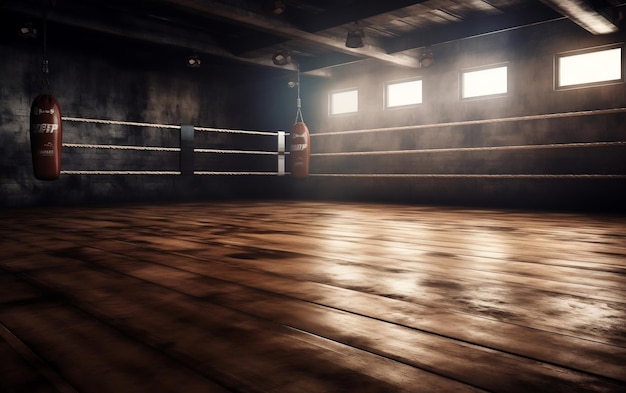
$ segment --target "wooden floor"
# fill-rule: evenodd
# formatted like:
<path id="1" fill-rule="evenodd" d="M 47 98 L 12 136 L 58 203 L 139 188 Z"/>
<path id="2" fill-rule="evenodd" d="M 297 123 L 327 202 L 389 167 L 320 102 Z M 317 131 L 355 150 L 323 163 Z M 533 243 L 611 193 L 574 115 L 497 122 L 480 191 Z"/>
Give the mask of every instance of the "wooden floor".
<path id="1" fill-rule="evenodd" d="M 0 391 L 5 392 L 556 392 L 626 392 L 626 221 L 625 217 L 481 210 L 443 209 L 415 206 L 311 202 L 211 202 L 190 204 L 0 210 Z"/>

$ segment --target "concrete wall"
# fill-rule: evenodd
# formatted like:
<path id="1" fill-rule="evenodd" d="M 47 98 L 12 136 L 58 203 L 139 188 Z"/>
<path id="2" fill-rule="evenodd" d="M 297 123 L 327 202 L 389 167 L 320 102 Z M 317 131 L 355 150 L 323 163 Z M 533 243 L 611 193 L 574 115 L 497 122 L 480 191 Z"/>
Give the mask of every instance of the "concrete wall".
<path id="1" fill-rule="evenodd" d="M 626 147 L 622 144 L 553 149 L 458 151 L 359 156 L 321 156 L 325 153 L 438 149 L 625 141 L 626 116 L 622 110 L 609 114 L 483 123 L 467 122 L 619 108 L 626 108 L 626 89 L 623 83 L 591 88 L 555 91 L 553 87 L 553 62 L 555 53 L 624 41 L 624 36 L 592 36 L 567 20 L 435 46 L 435 64 L 418 70 L 386 66 L 373 60 L 333 69 L 334 78 L 302 77 L 303 116 L 312 133 L 311 178 L 301 180 L 272 176 L 126 175 L 62 175 L 60 180 L 49 182 L 36 181 L 32 174 L 28 129 L 30 103 L 40 91 L 40 43 L 11 38 L 0 41 L 0 145 L 0 206 L 230 198 L 283 197 L 369 200 L 418 203 L 527 207 L 623 210 L 626 185 L 623 178 L 586 178 L 585 174 L 626 175 Z M 295 77 L 292 72 L 226 64 L 206 59 L 198 70 L 181 66 L 187 54 L 164 48 L 147 48 L 140 43 L 123 50 L 103 39 L 99 43 L 70 40 L 50 43 L 51 84 L 65 116 L 216 127 L 288 131 L 295 118 L 296 90 L 287 88 L 287 82 Z M 179 153 L 64 148 L 63 170 L 175 170 L 181 169 Z M 179 132 L 175 130 L 64 122 L 64 143 L 80 143 L 156 146 L 179 146 Z M 459 70 L 504 62 L 510 67 L 509 93 L 506 97 L 465 101 L 459 100 Z M 384 83 L 421 76 L 424 84 L 424 104 L 406 109 L 384 110 Z M 275 157 L 194 156 L 193 170 L 214 170 L 275 171 Z M 272 137 L 235 137 L 225 134 L 195 133 L 196 148 L 271 150 L 277 141 Z M 360 110 L 356 115 L 328 116 L 328 93 L 351 86 L 359 89 Z M 332 132 L 398 126 L 419 126 L 401 131 L 324 135 Z M 522 175 L 568 175 L 559 177 L 490 177 L 489 175 Z M 375 174 L 380 176 L 350 177 L 325 176 L 340 174 Z"/>
<path id="2" fill-rule="evenodd" d="M 105 37 L 92 41 L 64 32 L 65 43 L 55 36 L 52 27 L 49 41 L 50 79 L 53 93 L 59 101 L 63 116 L 68 117 L 118 120 L 149 123 L 227 128 L 255 128 L 249 116 L 250 86 L 264 71 L 256 67 L 227 65 L 206 57 L 199 69 L 192 69 L 185 66 L 187 54 L 170 48 L 152 48 L 140 43 L 131 43 L 123 47 Z M 41 39 L 30 40 L 3 35 L 0 44 L 0 142 L 2 149 L 0 160 L 0 206 L 23 206 L 39 204 L 67 204 L 154 200 L 158 201 L 215 198 L 243 198 L 271 195 L 283 180 L 256 177 L 159 175 L 63 174 L 57 181 L 38 181 L 33 176 L 30 151 L 29 112 L 32 101 L 41 91 Z M 171 152 L 63 147 L 62 171 L 179 171 L 181 163 L 180 152 Z M 180 130 L 64 121 L 63 144 L 126 145 L 176 147 L 180 146 Z M 264 157 L 243 157 L 202 155 L 191 161 L 194 170 L 276 170 L 276 158 L 272 161 Z M 212 148 L 275 149 L 277 138 L 244 136 L 239 138 L 225 133 L 205 133 L 195 132 L 196 147 Z"/>
<path id="3" fill-rule="evenodd" d="M 553 74 L 554 55 L 561 52 L 625 41 L 623 36 L 593 36 L 567 20 L 434 46 L 435 63 L 429 67 L 416 70 L 389 67 L 371 61 L 333 69 L 333 80 L 305 79 L 305 118 L 312 133 L 312 177 L 295 185 L 292 192 L 299 197 L 360 199 L 441 204 L 586 209 L 623 209 L 626 181 L 622 178 L 603 178 L 571 175 L 602 174 L 626 175 L 626 146 L 622 144 L 557 148 L 506 150 L 473 150 L 433 151 L 420 153 L 355 156 L 315 155 L 326 153 L 436 149 L 626 141 L 626 114 L 623 110 L 599 115 L 581 115 L 582 112 L 626 107 L 626 88 L 624 83 L 589 88 L 558 91 L 554 89 Z M 509 68 L 509 92 L 505 97 L 470 100 L 459 100 L 459 70 L 505 62 Z M 423 104 L 405 109 L 384 110 L 384 87 L 386 82 L 421 76 L 423 83 Z M 359 113 L 331 117 L 328 113 L 328 93 L 347 88 L 359 88 Z M 419 126 L 414 129 L 346 134 L 323 135 L 339 131 L 392 127 L 397 126 Z M 317 176 L 321 174 L 376 174 L 384 176 L 348 177 Z M 389 177 L 384 174 L 417 175 L 423 176 Z M 536 175 L 516 178 L 492 175 Z M 513 117 L 520 121 L 489 121 Z M 536 118 L 546 114 L 553 117 Z M 461 123 L 447 126 L 441 124 Z"/>

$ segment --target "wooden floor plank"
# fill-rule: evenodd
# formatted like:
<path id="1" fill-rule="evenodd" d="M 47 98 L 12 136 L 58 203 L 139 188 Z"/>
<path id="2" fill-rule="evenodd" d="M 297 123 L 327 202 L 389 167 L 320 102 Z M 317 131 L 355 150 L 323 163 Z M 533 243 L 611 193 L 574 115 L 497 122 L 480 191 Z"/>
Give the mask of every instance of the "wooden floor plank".
<path id="1" fill-rule="evenodd" d="M 228 290 L 217 288 L 220 295 L 219 303 L 233 309 L 303 331 L 389 359 L 491 391 L 509 391 L 513 389 L 540 391 L 546 382 L 550 380 L 551 391 L 569 392 L 575 386 L 590 385 L 600 391 L 615 388 L 614 384 L 600 381 L 586 375 L 524 359 L 427 334 L 384 322 L 365 318 L 361 316 L 273 296 L 264 296 L 241 287 L 230 286 Z M 259 356 L 250 356 L 250 352 L 268 353 L 267 346 L 294 349 L 297 345 L 276 340 L 277 334 L 272 335 L 271 343 L 263 345 L 250 341 L 249 335 L 260 336 L 269 328 L 256 328 L 256 333 L 238 334 L 236 319 L 249 330 L 257 321 L 242 321 L 240 316 L 205 304 L 187 313 L 181 313 L 181 307 L 190 308 L 179 300 L 171 303 L 163 298 L 174 296 L 160 289 L 153 297 L 148 295 L 154 288 L 142 286 L 140 294 L 125 289 L 129 287 L 137 288 L 141 285 L 116 278 L 89 270 L 78 271 L 75 266 L 70 269 L 42 269 L 30 273 L 37 281 L 62 287 L 54 288 L 74 297 L 108 320 L 126 320 L 125 328 L 154 337 L 153 341 L 159 345 L 172 344 L 197 362 L 220 361 L 215 367 L 231 370 L 237 378 L 263 387 L 262 391 L 272 391 L 271 383 L 262 379 L 269 371 Z M 195 346 L 201 342 L 209 343 L 211 337 L 220 335 L 220 347 L 214 344 L 211 351 L 199 351 Z M 203 320 L 195 315 L 206 313 L 228 321 L 228 326 L 215 327 L 215 320 Z M 262 372 L 250 375 L 237 372 L 235 360 Z M 275 361 L 272 366 L 273 375 L 292 375 L 296 372 L 291 368 L 281 371 Z M 110 299 L 107 293 L 112 291 L 123 292 L 124 304 L 111 303 L 120 299 Z M 238 344 L 244 343 L 249 352 L 244 354 L 233 344 L 228 345 L 228 337 L 235 337 Z M 179 336 L 195 337 L 191 346 L 171 335 L 172 330 Z M 177 320 L 194 318 L 194 329 L 178 324 Z M 298 361 L 275 349 L 272 356 L 282 359 L 289 358 L 291 364 Z M 164 314 L 157 318 L 156 311 L 145 311 L 159 306 Z M 234 354 L 238 356 L 230 362 L 223 360 Z M 310 389 L 313 383 L 307 382 L 306 387 Z M 292 391 L 283 385 L 283 391 Z M 181 278 L 174 276 L 173 282 Z"/>
<path id="2" fill-rule="evenodd" d="M 571 335 L 555 334 L 547 331 L 461 313 L 447 311 L 435 306 L 428 306 L 336 287 L 330 285 L 304 281 L 296 283 L 289 279 L 255 272 L 240 272 L 228 265 L 220 264 L 205 264 L 183 261 L 179 258 L 169 260 L 161 256 L 159 262 L 176 268 L 194 272 L 209 277 L 295 298 L 362 315 L 403 325 L 468 342 L 558 364 L 577 365 L 582 369 L 617 378 L 622 377 L 623 363 L 626 359 L 626 349 L 615 348 L 611 345 L 585 338 L 581 339 Z M 169 280 L 170 274 L 151 266 L 147 275 L 145 270 L 136 270 L 127 272 L 145 279 L 161 283 L 197 296 L 215 296 L 216 283 L 211 284 L 210 291 L 199 285 L 183 285 Z M 584 356 L 586 351 L 597 353 L 608 352 L 608 357 L 594 356 L 592 360 Z M 572 353 L 580 353 L 572 359 Z M 529 341 L 529 337 L 538 342 Z"/>
<path id="3" fill-rule="evenodd" d="M 177 364 L 157 352 L 136 343 L 104 325 L 66 306 L 48 303 L 25 308 L 13 308 L 2 310 L 0 316 L 7 326 L 45 360 L 59 369 L 65 378 L 79 392 L 119 392 L 131 390 L 173 392 L 187 391 L 192 392 L 224 392 L 228 391 L 209 379 Z"/>
<path id="4" fill-rule="evenodd" d="M 618 217 L 575 214 L 446 209 L 414 206 L 288 201 L 213 203 L 0 210 L 0 246 L 5 250 L 0 261 L 0 283 L 11 289 L 0 291 L 6 298 L 0 317 L 48 359 L 57 359 L 67 346 L 77 358 L 85 357 L 98 367 L 110 368 L 121 386 L 129 384 L 148 391 L 151 382 L 141 384 L 127 362 L 113 356 L 97 364 L 82 347 L 98 348 L 105 339 L 84 343 L 85 331 L 97 331 L 99 336 L 121 335 L 136 348 L 156 352 L 185 372 L 206 377 L 233 391 L 346 391 L 414 391 L 417 384 L 425 391 L 470 391 L 476 387 L 492 391 L 622 391 L 626 389 L 626 219 Z M 77 322 L 68 339 L 54 336 L 58 343 L 48 343 L 47 331 L 64 320 Z M 29 320 L 28 311 L 39 311 L 46 296 L 54 307 Z M 80 391 L 97 391 L 83 383 Z"/>
<path id="5" fill-rule="evenodd" d="M 141 336 L 140 340 L 171 354 L 175 357 L 199 365 L 200 370 L 236 390 L 288 392 L 311 391 L 341 391 L 352 386 L 363 392 L 388 391 L 411 391 L 410 387 L 398 383 L 397 378 L 405 383 L 410 380 L 421 385 L 427 391 L 437 391 L 443 387 L 451 391 L 474 391 L 471 387 L 381 356 L 318 337 L 311 342 L 310 335 L 239 312 L 198 300 L 190 300 L 164 288 L 148 285 L 133 279 L 91 269 L 86 266 L 82 270 L 74 266 L 68 269 L 41 269 L 27 273 L 30 277 L 53 291 L 63 293 L 88 314 L 94 315 L 128 334 Z M 0 315 L 15 325 L 11 315 Z M 16 326 L 18 333 L 25 334 L 19 329 L 25 329 L 24 324 Z M 317 341 L 325 341 L 322 351 Z M 384 369 L 396 371 L 382 373 Z M 95 330 L 90 325 L 88 332 Z M 351 357 L 344 356 L 350 351 Z"/>
<path id="6" fill-rule="evenodd" d="M 375 275 L 370 274 L 372 269 L 380 264 L 346 263 L 343 255 L 332 260 L 324 259 L 290 258 L 279 263 L 267 258 L 230 260 L 229 263 L 278 274 L 284 274 L 302 280 L 316 281 L 327 284 L 425 304 L 436 304 L 438 308 L 474 313 L 483 316 L 505 319 L 513 323 L 534 327 L 559 331 L 568 328 L 570 334 L 590 339 L 599 339 L 599 335 L 605 336 L 605 328 L 613 329 L 612 342 L 624 342 L 624 332 L 618 322 L 624 311 L 624 293 L 610 286 L 606 288 L 583 284 L 569 284 L 556 281 L 567 272 L 559 274 L 547 272 L 542 279 L 520 275 L 515 276 L 470 270 L 456 272 L 451 268 L 439 266 L 434 260 L 426 269 L 421 269 L 423 262 L 402 271 L 404 265 L 394 263 L 392 269 L 375 268 Z M 209 247 L 208 251 L 193 254 L 210 260 L 220 256 L 217 247 Z M 560 319 L 549 316 L 557 312 L 563 320 L 578 322 L 576 330 L 571 323 L 564 325 Z M 595 313 L 590 316 L 579 314 L 586 311 L 591 307 Z M 604 302 L 590 302 L 588 298 L 598 299 Z M 408 282 L 406 278 L 417 281 L 420 285 Z M 337 259 L 344 262 L 338 266 Z M 551 278 L 547 284 L 545 276 Z M 533 296 L 541 293 L 543 297 Z M 539 304 L 528 303 L 532 301 Z"/>
<path id="7" fill-rule="evenodd" d="M 0 391 L 9 393 L 18 392 L 47 393 L 59 393 L 53 384 L 49 381 L 34 367 L 25 360 L 3 339 L 0 332 L 0 369 Z"/>
<path id="8" fill-rule="evenodd" d="M 359 292 L 338 290 L 334 287 L 307 282 L 296 283 L 292 280 L 255 272 L 243 272 L 228 265 L 209 263 L 193 259 L 183 260 L 177 255 L 152 257 L 150 262 L 139 258 L 129 258 L 124 255 L 106 252 L 94 247 L 103 246 L 96 242 L 90 247 L 74 252 L 75 255 L 113 270 L 193 296 L 206 298 L 224 305 L 224 296 L 231 296 L 233 291 L 239 293 L 247 287 L 261 290 L 246 295 L 250 298 L 239 307 L 231 301 L 225 304 L 232 308 L 238 308 L 254 315 L 255 307 L 250 308 L 248 303 L 254 303 L 254 297 L 264 298 L 267 293 L 277 294 L 294 299 L 303 300 L 316 305 L 322 305 L 416 329 L 507 352 L 554 364 L 560 364 L 617 379 L 622 378 L 623 364 L 626 359 L 626 348 L 621 349 L 605 344 L 561 334 L 553 334 L 510 324 L 470 317 L 466 314 L 444 312 L 438 309 L 375 296 L 367 296 Z M 273 298 L 267 302 L 280 304 L 285 301 L 282 297 Z M 277 308 L 290 310 L 299 307 L 286 305 Z M 585 353 L 595 353 L 592 359 L 585 357 Z M 537 344 L 528 342 L 529 338 L 541 341 Z M 265 319 L 277 319 L 271 316 L 259 315 Z M 125 254 L 134 255 L 130 250 L 126 249 Z M 207 280 L 203 278 L 215 278 L 219 280 Z M 457 326 L 465 326 L 460 331 Z"/>

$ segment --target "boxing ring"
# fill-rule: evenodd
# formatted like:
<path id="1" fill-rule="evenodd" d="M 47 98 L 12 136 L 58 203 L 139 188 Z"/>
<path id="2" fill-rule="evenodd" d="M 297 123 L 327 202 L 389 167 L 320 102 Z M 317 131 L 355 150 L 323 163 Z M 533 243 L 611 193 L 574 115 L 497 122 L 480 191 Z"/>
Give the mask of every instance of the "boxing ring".
<path id="1" fill-rule="evenodd" d="M 61 174 L 72 175 L 179 175 L 189 173 L 196 175 L 255 175 L 280 176 L 285 175 L 285 156 L 289 154 L 285 149 L 286 132 L 280 131 L 275 132 L 203 127 L 196 127 L 189 125 L 178 125 L 82 118 L 72 117 L 63 117 L 63 121 L 71 125 L 82 124 L 91 124 L 127 127 L 129 133 L 134 127 L 156 131 L 173 131 L 179 134 L 178 146 L 153 146 L 81 143 L 64 142 L 63 147 L 69 149 L 91 149 L 104 151 L 145 152 L 176 153 L 180 160 L 180 167 L 175 170 L 90 170 L 68 169 L 62 170 Z M 186 166 L 184 155 L 190 156 L 195 154 L 266 156 L 273 156 L 276 160 L 276 171 L 249 171 L 233 170 L 229 171 L 197 170 L 193 169 L 193 161 Z M 216 133 L 253 136 L 271 137 L 276 140 L 275 150 L 268 151 L 237 149 L 226 149 L 195 147 L 195 133 Z M 73 129 L 70 125 L 68 133 Z M 170 143 L 174 142 L 170 139 Z"/>
<path id="2" fill-rule="evenodd" d="M 388 139 L 394 139 L 401 133 L 416 133 L 441 129 L 462 129 L 473 127 L 528 124 L 533 122 L 563 119 L 572 120 L 605 116 L 623 118 L 626 108 L 594 110 L 429 124 L 339 131 L 320 131 L 311 133 L 311 177 L 330 178 L 487 179 L 626 179 L 626 165 L 617 157 L 624 152 L 626 141 L 622 138 L 608 137 L 603 140 L 564 140 L 551 143 L 535 143 L 506 145 L 414 147 L 378 150 L 374 147 L 359 150 L 345 149 L 338 151 L 332 147 L 334 138 L 349 138 L 370 135 L 388 135 Z M 67 175 L 164 175 L 168 176 L 187 175 L 220 176 L 278 176 L 289 175 L 289 161 L 288 132 L 218 128 L 188 125 L 178 125 L 70 117 L 62 117 L 66 128 L 63 148 L 69 157 L 61 173 Z M 584 168 L 571 173 L 475 173 L 461 171 L 449 173 L 430 171 L 395 170 L 364 168 L 350 164 L 366 157 L 376 161 L 380 157 L 417 160 L 421 157 L 436 158 L 448 154 L 462 154 L 470 160 L 478 154 L 532 154 L 558 151 L 569 152 L 602 151 L 614 162 L 611 172 L 604 168 Z M 151 168 L 83 168 L 72 161 L 76 154 L 89 154 L 88 151 L 115 152 L 120 163 L 124 163 L 123 155 L 146 154 L 156 164 Z M 116 127 L 114 133 L 132 134 L 140 129 L 148 141 L 136 138 L 136 145 L 90 142 L 82 129 L 94 126 Z M 343 171 L 329 170 L 338 159 L 342 162 Z M 149 141 L 161 142 L 150 146 Z M 249 164 L 240 165 L 243 160 Z M 245 140 L 242 145 L 238 140 Z"/>

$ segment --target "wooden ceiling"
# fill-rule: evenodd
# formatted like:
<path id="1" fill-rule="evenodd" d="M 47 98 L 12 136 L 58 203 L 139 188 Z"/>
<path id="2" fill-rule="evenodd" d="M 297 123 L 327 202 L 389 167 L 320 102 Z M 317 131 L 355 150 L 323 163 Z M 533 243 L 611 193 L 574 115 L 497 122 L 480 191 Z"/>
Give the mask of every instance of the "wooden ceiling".
<path id="1" fill-rule="evenodd" d="M 277 68 L 271 58 L 280 49 L 291 54 L 292 62 L 280 68 L 295 69 L 297 63 L 303 73 L 325 75 L 334 67 L 366 59 L 373 59 L 398 65 L 417 68 L 421 67 L 420 56 L 426 47 L 483 34 L 566 18 L 595 34 L 615 33 L 623 26 L 624 2 L 616 0 L 333 0 L 16 0 L 0 0 L 0 12 L 27 18 L 41 18 L 45 8 L 50 25 L 70 27 L 81 34 L 110 38 L 116 45 L 149 44 L 161 47 L 182 49 L 201 56 L 213 57 Z M 364 46 L 359 48 L 347 48 L 345 43 L 348 32 L 362 29 Z"/>

